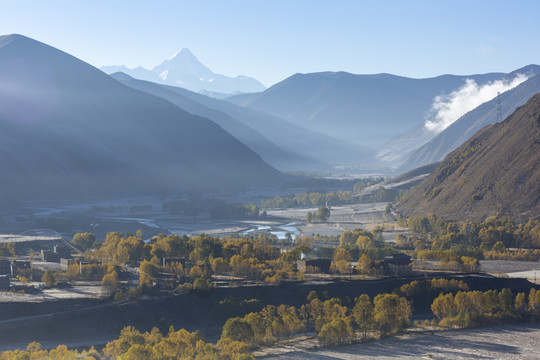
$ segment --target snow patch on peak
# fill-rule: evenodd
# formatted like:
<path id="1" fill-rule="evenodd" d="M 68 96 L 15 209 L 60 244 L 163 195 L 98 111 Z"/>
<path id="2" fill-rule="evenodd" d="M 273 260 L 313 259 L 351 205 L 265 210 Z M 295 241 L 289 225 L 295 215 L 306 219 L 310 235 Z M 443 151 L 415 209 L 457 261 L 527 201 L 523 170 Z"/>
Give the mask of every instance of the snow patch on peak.
<path id="1" fill-rule="evenodd" d="M 186 48 L 182 48 L 172 55 L 168 60 L 171 61 L 177 58 L 181 57 L 188 58 L 188 57 L 191 58 L 196 59 L 196 58 L 190 50 Z"/>
<path id="2" fill-rule="evenodd" d="M 158 75 L 158 76 L 164 80 L 167 80 L 168 74 L 168 72 L 170 71 L 166 70 L 164 71 Z"/>

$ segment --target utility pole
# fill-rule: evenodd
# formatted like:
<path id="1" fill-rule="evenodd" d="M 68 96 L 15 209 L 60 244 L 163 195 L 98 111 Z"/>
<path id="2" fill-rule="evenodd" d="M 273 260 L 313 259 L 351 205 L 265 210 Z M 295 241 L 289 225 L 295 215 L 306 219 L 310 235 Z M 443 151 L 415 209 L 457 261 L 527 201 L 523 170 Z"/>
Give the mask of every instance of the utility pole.
<path id="1" fill-rule="evenodd" d="M 496 113 L 496 117 L 497 115 L 496 122 L 498 123 L 502 122 L 501 104 L 500 96 L 500 92 L 497 92 L 497 96 Z"/>

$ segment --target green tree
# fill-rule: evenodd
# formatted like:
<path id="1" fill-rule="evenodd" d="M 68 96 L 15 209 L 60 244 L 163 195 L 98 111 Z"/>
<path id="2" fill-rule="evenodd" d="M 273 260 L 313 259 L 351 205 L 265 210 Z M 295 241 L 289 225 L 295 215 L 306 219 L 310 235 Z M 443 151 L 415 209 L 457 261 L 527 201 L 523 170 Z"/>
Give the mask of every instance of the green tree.
<path id="1" fill-rule="evenodd" d="M 341 260 L 350 261 L 351 259 L 351 257 L 350 252 L 343 248 L 337 248 L 334 254 L 333 260 L 336 262 L 340 261 Z"/>
<path id="2" fill-rule="evenodd" d="M 15 243 L 13 242 L 8 242 L 10 243 L 0 244 L 0 257 L 11 257 L 15 256 Z"/>
<path id="3" fill-rule="evenodd" d="M 76 233 L 73 237 L 72 242 L 76 245 L 78 246 L 84 251 L 90 248 L 95 244 L 96 238 L 94 234 L 87 232 L 83 233 Z"/>
<path id="4" fill-rule="evenodd" d="M 140 344 L 133 344 L 129 349 L 121 358 L 127 360 L 151 360 L 155 358 L 153 355 L 152 347 L 149 343 L 145 346 Z"/>
<path id="5" fill-rule="evenodd" d="M 356 323 L 359 327 L 362 333 L 363 340 L 366 340 L 368 331 L 374 326 L 374 309 L 370 299 L 367 294 L 363 294 L 356 299 L 354 309 L 353 307 L 352 314 Z"/>
<path id="6" fill-rule="evenodd" d="M 358 261 L 358 269 L 364 271 L 369 271 L 373 265 L 371 258 L 365 253 L 361 255 Z"/>
<path id="7" fill-rule="evenodd" d="M 356 242 L 357 247 L 361 250 L 363 250 L 370 249 L 375 247 L 375 243 L 374 242 L 370 236 L 363 235 L 359 235 Z"/>
<path id="8" fill-rule="evenodd" d="M 148 261 L 144 260 L 145 261 L 142 261 L 139 267 L 139 286 L 145 285 L 149 285 L 153 277 L 158 273 L 160 268 L 154 264 Z"/>
<path id="9" fill-rule="evenodd" d="M 349 318 L 336 318 L 331 321 L 323 326 L 318 334 L 319 341 L 325 346 L 330 346 L 349 343 L 354 339 L 354 331 L 351 325 L 351 322 Z"/>
<path id="10" fill-rule="evenodd" d="M 229 338 L 236 341 L 241 341 L 246 343 L 251 344 L 254 336 L 254 332 L 248 322 L 241 318 L 237 317 L 235 318 L 229 318 L 223 327 L 221 338 Z"/>
<path id="11" fill-rule="evenodd" d="M 200 278 L 196 278 L 193 284 L 193 290 L 205 291 L 211 289 L 212 287 L 212 282 L 208 279 Z"/>
<path id="12" fill-rule="evenodd" d="M 514 305 L 514 309 L 519 312 L 522 312 L 526 310 L 527 308 L 527 297 L 525 293 L 521 292 L 516 295 Z"/>
<path id="13" fill-rule="evenodd" d="M 311 212 L 308 212 L 306 215 L 306 223 L 311 223 L 313 220 L 313 216 Z"/>
<path id="14" fill-rule="evenodd" d="M 129 248 L 122 243 L 121 243 L 117 248 L 115 253 L 113 257 L 115 263 L 119 265 L 124 265 L 129 262 L 130 257 Z"/>
<path id="15" fill-rule="evenodd" d="M 499 297 L 498 295 L 499 300 L 499 304 L 498 304 L 502 311 L 507 312 L 513 311 L 512 310 L 513 306 L 513 295 L 510 289 L 508 288 L 503 288 L 499 293 Z"/>
<path id="16" fill-rule="evenodd" d="M 529 312 L 530 310 L 532 316 L 536 318 L 540 318 L 540 290 L 535 290 L 533 287 L 530 291 L 529 296 Z"/>
<path id="17" fill-rule="evenodd" d="M 340 236 L 340 246 L 343 247 L 347 247 L 354 246 L 355 244 L 355 239 L 353 233 L 349 230 L 345 230 Z"/>
<path id="18" fill-rule="evenodd" d="M 403 234 L 400 233 L 396 235 L 396 246 L 400 247 L 401 248 L 410 248 L 411 246 L 412 245 L 410 240 Z"/>
<path id="19" fill-rule="evenodd" d="M 390 214 L 393 208 L 392 203 L 390 202 L 388 202 L 386 208 L 385 206 L 384 214 L 386 215 Z"/>
<path id="20" fill-rule="evenodd" d="M 506 251 L 506 247 L 502 241 L 498 241 L 493 245 L 492 250 L 496 252 L 504 252 Z"/>
<path id="21" fill-rule="evenodd" d="M 433 302 L 431 306 L 431 309 L 433 313 L 438 319 L 442 319 L 448 317 L 452 317 L 456 315 L 457 309 L 455 303 L 453 294 L 447 294 L 445 295 L 441 293 Z"/>
<path id="22" fill-rule="evenodd" d="M 406 299 L 393 294 L 378 294 L 374 300 L 374 318 L 378 328 L 382 335 L 394 333 L 401 331 L 406 326 L 408 326 L 411 313 L 410 305 Z"/>
<path id="23" fill-rule="evenodd" d="M 43 275 L 41 279 L 41 281 L 45 283 L 47 287 L 52 287 L 56 286 L 57 282 L 56 274 L 52 271 L 51 270 L 47 270 Z"/>
<path id="24" fill-rule="evenodd" d="M 318 299 L 318 295 L 316 291 L 314 290 L 312 290 L 308 295 L 306 299 L 307 299 L 308 302 L 311 302 L 313 300 Z"/>
<path id="25" fill-rule="evenodd" d="M 221 257 L 220 257 L 213 259 L 211 265 L 212 272 L 218 274 L 222 274 L 230 270 L 230 267 L 228 262 Z"/>
<path id="26" fill-rule="evenodd" d="M 229 360 L 227 359 L 234 360 L 238 359 L 240 355 L 249 355 L 249 347 L 246 343 L 234 340 L 230 338 L 226 337 L 218 341 L 217 345 L 220 350 L 220 354 L 222 359 Z"/>
<path id="27" fill-rule="evenodd" d="M 346 260 L 340 260 L 336 262 L 335 263 L 335 269 L 341 274 L 350 274 L 352 271 L 352 269 L 348 261 Z"/>
<path id="28" fill-rule="evenodd" d="M 319 207 L 317 211 L 317 219 L 321 222 L 325 222 L 329 219 L 330 215 L 330 210 L 328 207 L 322 206 L 323 207 Z"/>
<path id="29" fill-rule="evenodd" d="M 111 296 L 118 288 L 118 275 L 116 271 L 112 271 L 114 272 L 106 274 L 102 277 L 101 284 L 102 291 L 105 296 Z"/>

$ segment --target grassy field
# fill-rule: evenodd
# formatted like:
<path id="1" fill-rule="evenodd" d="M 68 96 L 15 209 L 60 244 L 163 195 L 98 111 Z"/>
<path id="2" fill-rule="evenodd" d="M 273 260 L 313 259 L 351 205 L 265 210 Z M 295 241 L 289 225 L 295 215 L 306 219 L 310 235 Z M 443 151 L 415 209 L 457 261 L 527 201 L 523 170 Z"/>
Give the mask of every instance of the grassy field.
<path id="1" fill-rule="evenodd" d="M 290 352 L 282 352 L 278 354 L 258 357 L 265 360 L 275 359 L 286 360 L 309 359 L 321 360 L 340 359 L 346 360 L 379 359 L 464 359 L 468 358 L 479 359 L 506 359 L 521 360 L 538 359 L 540 355 L 540 323 L 531 324 L 503 325 L 493 327 L 446 331 L 424 332 L 416 334 L 408 334 L 367 343 L 319 349 L 302 349 L 302 344 L 289 345 Z"/>

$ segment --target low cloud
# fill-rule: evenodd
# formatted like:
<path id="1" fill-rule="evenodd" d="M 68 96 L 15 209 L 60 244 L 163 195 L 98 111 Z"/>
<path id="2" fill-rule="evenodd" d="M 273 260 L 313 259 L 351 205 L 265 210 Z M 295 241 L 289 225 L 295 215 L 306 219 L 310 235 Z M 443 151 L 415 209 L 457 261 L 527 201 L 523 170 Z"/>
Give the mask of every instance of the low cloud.
<path id="1" fill-rule="evenodd" d="M 438 133 L 442 131 L 466 113 L 477 107 L 483 103 L 491 100 L 497 96 L 497 93 L 501 93 L 509 90 L 517 86 L 527 79 L 527 75 L 519 74 L 511 80 L 498 80 L 480 86 L 473 79 L 467 79 L 464 85 L 457 90 L 449 94 L 435 97 L 431 108 L 430 113 L 425 122 L 425 127 L 429 130 Z"/>

